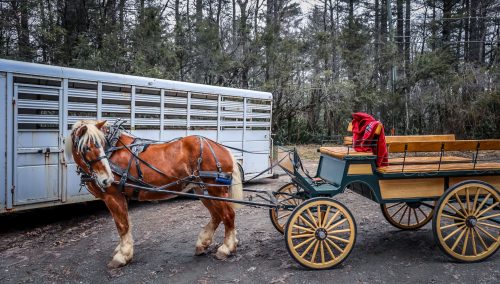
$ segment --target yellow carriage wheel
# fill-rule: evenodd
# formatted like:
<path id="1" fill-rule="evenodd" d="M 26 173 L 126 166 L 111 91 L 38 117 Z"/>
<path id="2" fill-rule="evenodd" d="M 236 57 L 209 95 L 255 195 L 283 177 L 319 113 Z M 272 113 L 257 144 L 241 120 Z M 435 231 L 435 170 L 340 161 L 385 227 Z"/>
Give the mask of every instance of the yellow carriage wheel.
<path id="1" fill-rule="evenodd" d="M 383 215 L 388 222 L 392 225 L 400 229 L 405 230 L 414 230 L 418 229 L 422 227 L 432 220 L 433 214 L 433 207 L 435 206 L 435 202 L 432 206 L 427 206 L 421 202 L 401 202 L 397 203 L 393 203 L 381 204 L 381 208 Z"/>
<path id="2" fill-rule="evenodd" d="M 293 196 L 300 190 L 294 183 L 288 183 L 280 188 L 275 196 L 278 204 L 291 205 L 289 206 L 295 207 L 299 205 L 303 202 L 303 199 L 297 198 Z M 273 209 L 275 208 L 269 210 L 271 220 L 274 227 L 282 234 L 284 233 L 284 227 L 288 221 L 289 217 L 292 213 L 293 209 Z"/>
<path id="3" fill-rule="evenodd" d="M 356 225 L 353 217 L 349 210 L 342 204 L 330 198 L 319 197 L 308 200 L 301 204 L 294 210 L 287 223 L 285 229 L 286 248 L 293 259 L 303 266 L 314 269 L 326 269 L 334 267 L 345 260 L 352 250 L 355 243 L 356 235 Z"/>
<path id="4" fill-rule="evenodd" d="M 439 200 L 434 214 L 433 225 L 433 230 L 434 236 L 441 250 L 454 259 L 465 262 L 474 262 L 483 260 L 494 254 L 498 250 L 500 243 L 500 194 L 495 188 L 488 184 L 480 181 L 466 181 L 449 188 Z"/>

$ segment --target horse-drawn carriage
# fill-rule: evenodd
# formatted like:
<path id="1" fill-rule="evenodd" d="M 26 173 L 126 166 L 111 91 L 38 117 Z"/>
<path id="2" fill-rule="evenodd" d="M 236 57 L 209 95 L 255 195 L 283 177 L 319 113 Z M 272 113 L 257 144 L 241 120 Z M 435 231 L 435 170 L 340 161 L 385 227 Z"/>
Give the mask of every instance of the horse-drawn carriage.
<path id="1" fill-rule="evenodd" d="M 383 215 L 391 225 L 403 230 L 414 230 L 422 227 L 432 220 L 433 235 L 440 249 L 451 258 L 465 262 L 473 262 L 483 260 L 494 254 L 500 245 L 500 193 L 500 162 L 495 162 L 492 151 L 500 149 L 500 140 L 455 140 L 455 135 L 386 136 L 389 159 L 383 166 L 377 166 L 377 151 L 358 152 L 353 149 L 356 143 L 368 142 L 377 147 L 377 140 L 382 128 L 380 124 L 372 141 L 353 141 L 352 137 L 345 137 L 343 147 L 322 147 L 318 149 L 321 154 L 316 175 L 311 177 L 304 168 L 296 151 L 281 150 L 279 154 L 280 165 L 290 176 L 292 181 L 276 192 L 279 203 L 293 206 L 293 212 L 288 208 L 272 209 L 270 215 L 276 229 L 284 234 L 287 248 L 291 256 L 303 266 L 316 269 L 326 269 L 338 265 L 349 255 L 356 241 L 356 223 L 350 211 L 333 197 L 348 189 L 380 204 Z"/>
<path id="2" fill-rule="evenodd" d="M 291 182 L 275 192 L 264 193 L 246 189 L 267 202 L 238 200 L 242 192 L 241 180 L 234 158 L 220 144 L 201 137 L 188 137 L 167 143 L 140 140 L 116 127 L 107 128 L 102 122 L 95 124 L 79 123 L 74 127 L 69 148 L 82 171 L 85 183 L 92 193 L 106 202 L 117 224 L 121 239 L 110 266 L 115 267 L 127 264 L 133 256 L 133 243 L 127 213 L 126 198 L 137 198 L 141 200 L 167 198 L 177 194 L 201 199 L 210 212 L 212 219 L 200 233 L 196 246 L 196 254 L 203 253 L 211 243 L 214 232 L 221 221 L 226 227 L 225 239 L 216 256 L 226 257 L 236 250 L 237 241 L 234 225 L 234 212 L 228 202 L 270 208 L 270 217 L 275 228 L 284 234 L 286 246 L 292 258 L 305 267 L 316 269 L 332 268 L 344 261 L 354 247 L 356 236 L 356 224 L 353 216 L 346 206 L 332 198 L 348 189 L 380 204 L 384 217 L 395 227 L 405 230 L 418 229 L 432 220 L 433 233 L 437 243 L 444 253 L 457 260 L 467 262 L 484 260 L 496 252 L 500 244 L 500 192 L 500 162 L 493 160 L 495 154 L 489 152 L 500 150 L 500 140 L 455 140 L 455 135 L 392 136 L 386 137 L 386 145 L 381 144 L 384 130 L 379 122 L 373 129 L 373 136 L 363 140 L 347 137 L 342 147 L 322 147 L 316 175 L 312 176 L 304 169 L 300 158 L 295 150 L 279 149 L 278 164 L 291 176 Z M 375 148 L 371 151 L 355 151 L 360 144 Z M 186 185 L 195 189 L 195 193 L 185 192 Z M 387 148 L 388 157 L 380 157 L 379 153 L 385 153 Z"/>

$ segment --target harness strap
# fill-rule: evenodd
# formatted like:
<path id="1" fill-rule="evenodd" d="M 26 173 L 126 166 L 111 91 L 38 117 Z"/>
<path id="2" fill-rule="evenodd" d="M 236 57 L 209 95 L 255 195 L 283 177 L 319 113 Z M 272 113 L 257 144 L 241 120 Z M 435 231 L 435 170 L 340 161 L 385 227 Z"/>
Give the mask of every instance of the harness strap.
<path id="1" fill-rule="evenodd" d="M 201 169 L 201 165 L 203 158 L 202 159 L 203 155 L 203 139 L 200 135 L 199 137 L 200 143 L 200 157 L 198 158 L 197 165 L 197 170 L 198 174 L 200 173 Z"/>
<path id="2" fill-rule="evenodd" d="M 217 167 L 219 173 L 223 172 L 222 171 L 221 165 L 212 147 L 209 142 L 205 141 L 207 144 L 213 156 L 216 163 L 216 167 Z"/>

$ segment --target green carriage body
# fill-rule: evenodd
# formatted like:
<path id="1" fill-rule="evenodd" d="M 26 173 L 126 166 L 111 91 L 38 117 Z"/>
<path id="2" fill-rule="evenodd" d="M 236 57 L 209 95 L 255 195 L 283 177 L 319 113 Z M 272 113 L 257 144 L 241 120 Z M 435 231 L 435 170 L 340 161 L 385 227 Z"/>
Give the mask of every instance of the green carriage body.
<path id="1" fill-rule="evenodd" d="M 293 181 L 303 188 L 309 198 L 324 196 L 332 197 L 348 189 L 380 204 L 399 202 L 414 202 L 435 200 L 441 196 L 447 188 L 463 180 L 480 180 L 495 185 L 500 184 L 500 170 L 460 170 L 448 171 L 407 173 L 403 171 L 396 173 L 380 173 L 377 169 L 375 156 L 347 156 L 341 159 L 321 153 L 315 177 L 310 177 L 299 168 L 295 168 L 291 176 Z M 405 180 L 410 180 L 415 186 L 399 189 L 401 196 L 390 195 L 390 197 L 384 196 L 379 183 L 386 181 L 403 184 Z M 425 193 L 418 190 L 418 180 L 427 185 Z M 297 152 L 293 152 L 295 163 L 300 162 Z"/>

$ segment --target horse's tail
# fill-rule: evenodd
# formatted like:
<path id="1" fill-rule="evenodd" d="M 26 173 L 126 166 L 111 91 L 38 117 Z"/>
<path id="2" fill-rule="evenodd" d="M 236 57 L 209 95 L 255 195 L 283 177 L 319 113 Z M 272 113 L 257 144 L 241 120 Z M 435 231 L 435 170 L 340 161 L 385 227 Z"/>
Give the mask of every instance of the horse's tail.
<path id="1" fill-rule="evenodd" d="M 231 157 L 233 161 L 232 181 L 231 186 L 230 193 L 230 197 L 233 199 L 242 200 L 243 198 L 243 187 L 241 173 L 238 163 L 235 158 L 231 152 Z M 231 203 L 234 209 L 240 208 L 240 204 L 235 203 Z"/>

